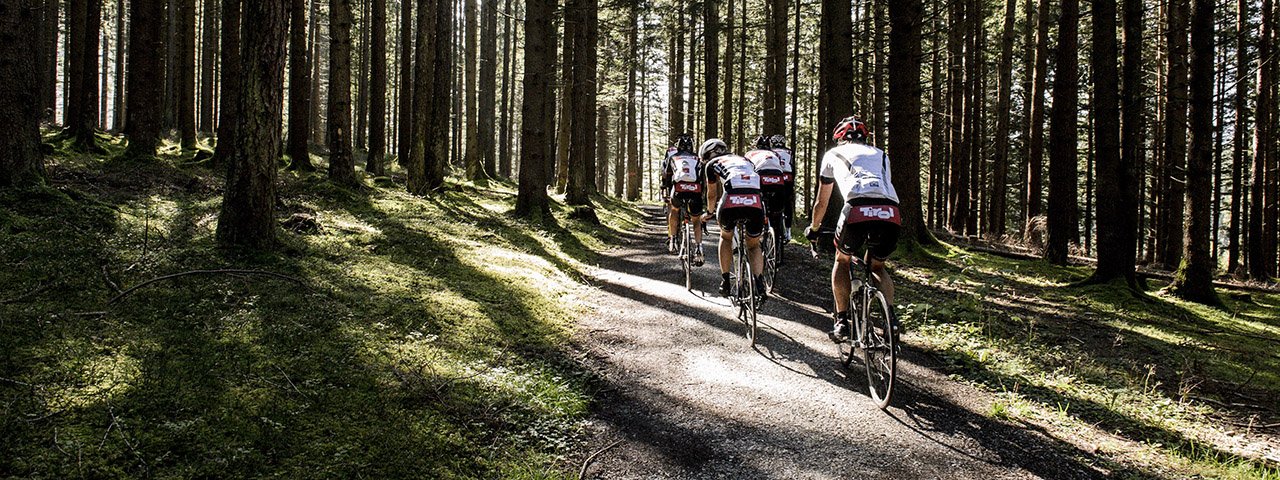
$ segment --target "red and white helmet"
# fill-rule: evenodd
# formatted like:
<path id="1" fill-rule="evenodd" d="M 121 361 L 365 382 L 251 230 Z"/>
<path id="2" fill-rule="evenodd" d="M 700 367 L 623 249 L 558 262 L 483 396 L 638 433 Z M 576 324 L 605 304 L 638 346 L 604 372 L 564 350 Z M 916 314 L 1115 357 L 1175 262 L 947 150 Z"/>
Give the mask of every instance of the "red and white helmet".
<path id="1" fill-rule="evenodd" d="M 869 131 L 866 125 L 854 116 L 850 116 L 841 120 L 837 125 L 833 131 L 832 140 L 838 143 L 848 141 L 865 142 L 869 135 Z"/>

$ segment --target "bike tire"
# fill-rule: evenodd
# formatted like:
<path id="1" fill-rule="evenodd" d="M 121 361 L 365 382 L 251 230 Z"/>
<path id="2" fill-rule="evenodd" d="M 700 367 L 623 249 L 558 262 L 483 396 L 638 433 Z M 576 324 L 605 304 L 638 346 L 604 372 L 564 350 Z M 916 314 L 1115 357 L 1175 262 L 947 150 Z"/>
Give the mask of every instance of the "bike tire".
<path id="1" fill-rule="evenodd" d="M 764 260 L 764 274 L 765 288 L 767 292 L 773 292 L 777 271 L 776 255 L 777 243 L 771 225 L 761 237 L 761 244 Z"/>
<path id="2" fill-rule="evenodd" d="M 693 248 L 690 237 L 691 233 L 689 222 L 689 215 L 682 209 L 680 228 L 682 234 L 680 251 L 681 261 L 684 277 L 686 290 L 691 291 L 691 282 L 692 262 Z"/>
<path id="3" fill-rule="evenodd" d="M 894 330 L 889 314 L 889 306 L 881 292 L 873 291 L 869 298 L 866 308 L 865 325 L 866 340 L 864 341 L 863 358 L 866 369 L 869 389 L 872 399 L 880 409 L 886 409 L 890 404 L 896 377 L 897 350 L 894 337 Z"/>
<path id="4" fill-rule="evenodd" d="M 850 295 L 849 307 L 852 314 L 849 336 L 843 341 L 837 343 L 837 351 L 840 362 L 843 367 L 848 368 L 857 354 L 854 343 L 861 324 L 864 302 L 862 297 L 866 294 L 861 290 L 853 290 Z"/>

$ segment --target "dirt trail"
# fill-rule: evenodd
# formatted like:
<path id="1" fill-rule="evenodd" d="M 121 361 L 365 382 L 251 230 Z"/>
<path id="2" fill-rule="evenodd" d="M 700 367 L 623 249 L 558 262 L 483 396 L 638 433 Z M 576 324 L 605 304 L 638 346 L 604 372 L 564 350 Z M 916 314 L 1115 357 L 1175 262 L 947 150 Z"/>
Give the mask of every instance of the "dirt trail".
<path id="1" fill-rule="evenodd" d="M 591 462 L 587 478 L 635 479 L 664 478 L 852 478 L 880 473 L 899 478 L 1098 478 L 1107 475 L 1096 459 L 1060 440 L 984 417 L 990 396 L 938 374 L 933 358 L 911 352 L 909 334 L 893 405 L 886 413 L 877 409 L 867 397 L 864 371 L 856 361 L 847 371 L 834 360 L 834 348 L 822 329 L 829 327 L 829 266 L 807 257 L 807 250 L 792 244 L 780 280 L 781 298 L 771 298 L 760 313 L 763 329 L 756 349 L 751 348 L 729 302 L 713 294 L 719 277 L 714 258 L 715 226 L 706 240 L 707 265 L 695 270 L 694 292 L 685 290 L 679 264 L 664 250 L 665 226 L 656 207 L 643 230 L 609 253 L 592 275 L 594 313 L 582 319 L 577 342 L 607 383 L 592 420 L 588 454 L 618 442 Z"/>

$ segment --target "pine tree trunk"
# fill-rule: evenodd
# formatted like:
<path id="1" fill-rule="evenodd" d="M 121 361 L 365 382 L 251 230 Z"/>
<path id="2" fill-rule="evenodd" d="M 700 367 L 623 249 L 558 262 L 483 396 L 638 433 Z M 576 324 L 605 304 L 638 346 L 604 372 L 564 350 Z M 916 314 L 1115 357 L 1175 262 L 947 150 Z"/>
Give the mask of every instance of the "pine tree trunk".
<path id="1" fill-rule="evenodd" d="M 514 83 L 514 73 L 511 48 L 515 38 L 511 18 L 513 14 L 511 0 L 505 0 L 503 11 L 504 22 L 502 55 L 503 73 L 502 77 L 500 106 L 501 114 L 500 124 L 504 133 L 512 123 L 511 109 L 511 88 Z M 498 173 L 501 178 L 508 179 L 512 177 L 511 150 L 511 134 L 500 134 L 498 138 Z"/>
<path id="2" fill-rule="evenodd" d="M 465 16 L 464 47 L 465 51 L 464 70 L 465 81 L 463 101 L 465 102 L 465 158 L 464 162 L 468 178 L 474 181 L 483 180 L 486 176 L 482 165 L 479 144 L 477 97 L 478 46 L 479 26 L 479 16 L 477 0 L 465 0 Z M 484 0 L 490 2 L 495 0 Z"/>
<path id="3" fill-rule="evenodd" d="M 352 149 L 351 108 L 351 60 L 352 0 L 330 0 L 330 19 L 329 26 L 330 40 L 328 86 L 327 131 L 329 155 L 328 177 L 335 182 L 348 185 L 355 185 L 357 181 L 355 174 Z"/>
<path id="4" fill-rule="evenodd" d="M 1182 259 L 1169 290 L 1178 297 L 1204 304 L 1217 305 L 1221 303 L 1213 289 L 1214 261 L 1210 251 L 1212 186 L 1206 179 L 1210 178 L 1213 164 L 1213 129 L 1207 127 L 1213 122 L 1214 71 L 1215 55 L 1214 18 L 1215 0 L 1195 0 L 1190 20 L 1191 26 L 1190 78 L 1189 83 L 1190 92 L 1189 119 L 1191 125 L 1206 126 L 1206 128 L 1190 128 L 1190 150 L 1187 165 L 1187 178 L 1202 180 L 1190 182 L 1186 187 L 1186 229 Z"/>
<path id="5" fill-rule="evenodd" d="M 819 59 L 818 112 L 819 126 L 815 145 L 817 150 L 825 150 L 833 145 L 829 132 L 844 117 L 852 114 L 854 105 L 852 89 L 847 88 L 848 81 L 853 75 L 853 62 L 849 53 L 852 49 L 852 21 L 847 13 L 851 8 L 850 0 L 822 0 L 821 5 L 821 14 L 819 22 Z M 840 214 L 841 206 L 844 202 L 843 194 L 836 189 L 832 189 L 829 206 L 821 225 L 825 228 L 833 228 Z M 818 162 L 821 155 L 814 155 L 811 161 Z"/>
<path id="6" fill-rule="evenodd" d="M 684 0 L 678 0 L 670 31 L 670 39 L 672 46 L 672 59 L 670 63 L 669 82 L 670 89 L 668 115 L 668 138 L 674 138 L 684 131 L 683 121 L 684 117 L 684 92 L 685 38 L 687 34 L 683 26 Z M 630 42 L 630 30 L 636 28 L 634 21 L 628 25 L 628 38 Z M 632 95 L 634 84 L 628 90 L 628 96 Z"/>
<path id="7" fill-rule="evenodd" d="M 1249 17 L 1248 0 L 1238 0 L 1236 14 L 1236 76 L 1234 106 L 1235 119 L 1233 140 L 1231 209 L 1230 220 L 1228 227 L 1228 251 L 1227 272 L 1234 275 L 1243 276 L 1241 257 L 1241 238 L 1242 230 L 1241 217 L 1244 212 L 1243 200 L 1244 194 L 1244 168 L 1249 159 L 1246 147 L 1248 143 L 1248 109 L 1249 87 L 1248 25 Z"/>
<path id="8" fill-rule="evenodd" d="M 989 236 L 997 239 L 1005 234 L 1006 222 L 1006 203 L 1008 184 L 1007 173 L 1009 161 L 1011 101 L 1010 97 L 1012 90 L 1012 57 L 1015 34 L 1014 28 L 1016 13 L 1016 0 L 1006 0 L 1005 12 L 999 64 L 998 95 L 996 110 L 997 122 L 994 145 L 996 150 L 992 170 L 992 177 L 988 194 L 988 202 L 989 208 L 984 219 L 984 232 Z"/>
<path id="9" fill-rule="evenodd" d="M 163 51 L 164 33 L 164 0 L 131 0 L 128 66 L 126 122 L 124 132 L 129 141 L 124 157 L 137 159 L 154 157 L 159 141 L 164 104 L 155 100 L 163 96 L 164 84 L 164 56 L 155 53 Z"/>
<path id="10" fill-rule="evenodd" d="M 307 43 L 307 0 L 291 0 L 291 14 L 289 49 L 289 108 L 288 141 L 285 152 L 290 158 L 289 170 L 296 170 L 310 172 L 315 170 L 309 152 L 312 112 L 312 92 L 311 63 L 313 59 L 309 58 L 309 49 Z"/>
<path id="11" fill-rule="evenodd" d="M 202 10 L 203 22 L 203 28 L 201 32 L 201 48 L 200 99 L 198 130 L 204 133 L 212 133 L 214 126 L 215 107 L 214 100 L 215 63 L 217 48 L 217 34 L 216 19 L 218 2 L 214 0 L 203 0 Z"/>
<path id="12" fill-rule="evenodd" d="M 738 119 L 739 123 L 743 121 L 740 116 L 733 115 L 734 109 L 733 100 L 734 88 L 739 86 L 739 82 L 735 82 L 735 42 L 734 21 L 738 16 L 736 12 L 736 0 L 727 0 L 728 13 L 725 17 L 726 24 L 725 29 L 726 43 L 724 57 L 724 76 L 723 81 L 724 109 L 725 115 L 720 115 L 719 119 L 721 123 L 719 129 L 724 140 L 731 150 L 740 150 L 744 149 L 735 137 L 734 132 L 734 118 Z M 740 84 L 744 84 L 748 81 L 744 76 Z M 742 16 L 746 16 L 745 10 Z"/>
<path id="13" fill-rule="evenodd" d="M 788 0 L 766 0 L 767 11 L 766 18 L 769 26 L 765 31 L 766 68 L 763 104 L 762 109 L 764 113 L 762 133 L 769 135 L 784 133 L 784 120 L 786 113 L 785 105 L 787 97 L 786 84 Z"/>
<path id="14" fill-rule="evenodd" d="M 597 110 L 596 149 L 594 153 L 597 174 L 593 177 L 595 184 L 596 191 L 602 194 L 607 193 L 608 167 L 609 149 L 610 145 L 609 140 L 609 111 L 604 105 L 600 105 Z"/>
<path id="15" fill-rule="evenodd" d="M 1043 213 L 1043 191 L 1044 125 L 1046 108 L 1044 98 L 1047 85 L 1049 45 L 1049 32 L 1051 20 L 1049 8 L 1049 0 L 1039 0 L 1037 12 L 1034 68 L 1031 95 L 1030 119 L 1027 134 L 1027 143 L 1025 155 L 1025 173 L 1026 183 L 1023 190 L 1024 215 L 1022 219 L 1024 226 L 1024 236 L 1036 244 L 1039 240 L 1032 221 Z"/>
<path id="16" fill-rule="evenodd" d="M 946 189 L 945 182 L 947 175 L 946 169 L 948 156 L 947 143 L 949 128 L 947 112 L 948 103 L 943 94 L 943 86 L 946 82 L 941 60 L 944 53 L 944 43 L 936 36 L 932 43 L 931 88 L 930 108 L 932 112 L 930 124 L 929 159 L 929 183 L 928 202 L 926 207 L 927 217 L 927 225 L 932 228 L 941 229 L 944 222 L 946 207 Z M 933 22 L 931 26 L 935 31 L 941 31 L 942 24 L 941 5 L 936 5 L 931 16 Z"/>
<path id="17" fill-rule="evenodd" d="M 521 118 L 528 120 L 544 119 L 554 108 L 554 97 L 551 84 L 554 78 L 555 48 L 555 27 L 554 12 L 556 5 L 555 0 L 526 0 L 523 91 L 522 99 Z M 515 211 L 518 216 L 534 219 L 543 219 L 550 215 L 546 188 L 547 182 L 545 164 L 550 151 L 547 147 L 552 139 L 547 122 L 523 121 L 521 127 L 519 181 L 519 188 Z"/>
<path id="18" fill-rule="evenodd" d="M 358 151 L 364 149 L 367 153 L 369 101 L 369 59 L 371 55 L 370 44 L 370 0 L 363 0 L 357 3 L 361 6 L 361 15 L 359 23 L 356 27 L 360 34 L 356 50 L 359 54 L 359 65 L 356 76 L 356 105 L 354 118 L 355 124 L 353 132 L 353 150 Z"/>
<path id="19" fill-rule="evenodd" d="M 719 57 L 719 23 L 720 15 L 717 0 L 704 0 L 703 8 L 704 36 L 704 112 L 704 138 L 715 138 L 720 136 L 717 123 L 719 115 L 719 103 L 720 71 L 718 63 Z"/>
<path id="20" fill-rule="evenodd" d="M 283 2 L 252 2 L 245 2 L 244 19 L 244 41 L 245 57 L 256 59 L 243 65 L 240 95 L 236 97 L 236 111 L 241 118 L 232 137 L 235 143 L 231 151 L 225 194 L 217 225 L 216 238 L 221 246 L 255 249 L 267 249 L 275 246 L 276 161 L 280 151 L 280 127 L 283 98 L 283 83 L 288 25 L 288 4 Z"/>
<path id="21" fill-rule="evenodd" d="M 627 67 L 626 104 L 625 110 L 627 147 L 626 152 L 626 199 L 630 201 L 638 201 L 640 197 L 641 178 L 639 152 L 639 136 L 637 121 L 637 113 L 636 70 L 638 66 L 638 5 L 633 4 L 628 7 L 629 17 L 627 36 Z"/>
<path id="22" fill-rule="evenodd" d="M 101 59 L 102 67 L 102 71 L 99 77 L 98 82 L 99 99 L 98 114 L 95 124 L 95 129 L 105 131 L 107 128 L 107 115 L 109 108 L 107 103 L 110 96 L 110 85 L 108 81 L 111 74 L 110 54 L 111 50 L 111 40 L 108 34 L 101 34 L 101 50 L 99 58 Z"/>
<path id="23" fill-rule="evenodd" d="M 897 0 L 888 5 L 888 18 L 890 25 L 888 66 L 889 77 L 888 106 L 889 152 L 892 159 L 892 181 L 898 194 L 903 215 L 903 230 L 901 236 L 909 242 L 933 243 L 933 239 L 925 225 L 921 199 L 920 170 L 921 98 L 923 94 L 920 83 L 921 74 L 923 11 L 921 0 Z"/>
<path id="24" fill-rule="evenodd" d="M 482 0 L 480 26 L 480 57 L 477 111 L 477 144 L 482 177 L 488 178 L 494 176 L 496 171 L 493 134 L 495 130 L 497 61 L 497 0 Z"/>
<path id="25" fill-rule="evenodd" d="M 440 48 L 436 43 L 444 41 L 436 36 L 438 3 L 445 0 L 416 0 L 417 11 L 416 20 L 416 47 L 405 49 L 414 51 L 412 98 L 413 109 L 405 112 L 404 127 L 411 144 L 405 151 L 408 156 L 401 162 L 408 172 L 407 188 L 410 193 L 424 195 L 437 186 L 432 180 L 436 157 L 436 148 L 428 142 L 433 139 L 436 122 L 429 116 L 439 100 L 433 99 L 437 76 L 434 67 Z M 405 28 L 410 32 L 414 28 Z"/>
<path id="26" fill-rule="evenodd" d="M 115 61 L 116 68 L 114 73 L 115 77 L 114 82 L 115 87 L 113 103 L 114 109 L 112 113 L 112 131 L 117 133 L 123 131 L 125 106 L 125 83 L 124 79 L 125 65 L 125 51 L 127 44 L 125 26 L 126 9 L 124 0 L 117 0 L 116 7 L 116 38 Z"/>
<path id="27" fill-rule="evenodd" d="M 179 50 L 176 57 L 178 62 L 175 71 L 179 77 L 175 83 L 177 90 L 175 97 L 177 104 L 177 125 L 179 129 L 181 145 L 184 150 L 194 149 L 196 145 L 196 101 L 195 97 L 196 81 L 196 60 L 195 56 L 196 46 L 196 9 L 195 0 L 179 0 L 178 36 Z"/>
<path id="28" fill-rule="evenodd" d="M 1184 225 L 1183 221 L 1186 178 L 1187 106 L 1187 44 L 1188 8 L 1186 2 L 1172 1 L 1169 6 L 1167 18 L 1168 68 L 1165 103 L 1164 169 L 1161 173 L 1165 186 L 1160 207 L 1160 219 L 1157 240 L 1156 263 L 1165 268 L 1172 269 L 1178 266 L 1183 249 Z"/>
<path id="29" fill-rule="evenodd" d="M 1078 64 L 1077 60 L 1079 8 L 1077 0 L 1063 0 L 1059 23 L 1059 40 L 1056 52 L 1056 68 L 1053 94 L 1053 109 L 1050 121 L 1049 154 L 1050 168 L 1046 247 L 1044 257 L 1051 263 L 1064 266 L 1067 262 L 1070 244 L 1078 239 L 1077 186 L 1077 131 L 1078 95 Z"/>
<path id="30" fill-rule="evenodd" d="M 574 82 L 573 77 L 574 47 L 573 40 L 576 34 L 576 29 L 581 28 L 570 12 L 576 11 L 579 0 L 566 0 L 565 12 L 565 19 L 563 23 L 563 31 L 561 59 L 561 73 L 559 110 L 556 118 L 555 163 L 547 167 L 554 167 L 556 191 L 564 192 L 567 185 L 569 173 L 567 169 L 569 156 L 573 116 L 572 111 L 572 99 L 570 95 L 571 87 Z"/>
<path id="31" fill-rule="evenodd" d="M 37 46 L 41 52 L 41 62 L 38 66 L 41 70 L 37 81 L 38 83 L 41 112 L 41 117 L 43 121 L 52 123 L 56 121 L 55 113 L 57 106 L 57 68 L 58 64 L 59 10 L 60 0 L 43 0 L 41 27 L 39 28 L 40 42 Z"/>
<path id="32" fill-rule="evenodd" d="M 415 79 L 414 24 L 413 7 L 416 0 L 401 0 L 399 41 L 398 46 L 400 50 L 399 63 L 400 75 L 399 79 L 400 93 L 397 119 L 398 131 L 396 155 L 402 166 L 406 165 L 411 157 L 413 141 L 415 110 L 413 102 L 415 97 Z"/>
<path id="33" fill-rule="evenodd" d="M 371 0 L 370 62 L 371 74 L 369 97 L 370 101 L 368 125 L 369 130 L 368 149 L 366 164 L 366 171 L 372 176 L 381 176 L 385 174 L 386 127 L 387 91 L 388 84 L 387 65 L 387 33 L 386 29 L 387 15 L 386 0 Z"/>
<path id="34" fill-rule="evenodd" d="M 570 96 L 572 103 L 571 113 L 573 118 L 566 194 L 566 203 L 573 205 L 589 205 L 593 182 L 591 174 L 595 149 L 595 88 L 597 72 L 596 57 L 597 0 L 575 0 L 575 10 L 570 12 L 579 24 L 574 28 L 573 51 L 573 80 Z"/>
<path id="35" fill-rule="evenodd" d="M 68 53 L 68 72 L 67 79 L 71 90 L 66 102 L 68 134 L 74 139 L 77 148 L 88 150 L 98 149 L 94 135 L 98 121 L 98 81 L 99 69 L 98 56 L 101 16 L 101 3 L 97 0 L 71 0 L 69 4 L 70 43 Z"/>
<path id="36" fill-rule="evenodd" d="M 217 142 L 212 159 L 214 163 L 221 164 L 230 159 L 231 148 L 236 142 L 234 136 L 238 129 L 237 124 L 241 115 L 236 109 L 240 103 L 238 99 L 241 91 L 242 67 L 240 58 L 241 22 L 242 18 L 241 9 L 242 0 L 222 0 L 221 50 L 221 91 L 219 95 L 221 113 L 218 123 Z"/>
<path id="37" fill-rule="evenodd" d="M 948 184 L 950 188 L 948 196 L 949 200 L 949 218 L 948 227 L 954 232 L 963 233 L 968 223 L 970 200 L 969 196 L 971 185 L 969 161 L 971 154 L 968 144 L 972 101 L 969 94 L 970 79 L 975 73 L 967 63 L 965 52 L 968 40 L 967 29 L 969 24 L 966 13 L 970 1 L 953 1 L 951 5 L 951 38 L 949 38 L 950 68 L 950 112 L 952 124 L 950 135 L 950 160 Z"/>
<path id="38" fill-rule="evenodd" d="M 870 0 L 868 6 L 871 14 L 868 22 L 872 28 L 870 38 L 872 50 L 868 57 L 871 61 L 870 68 L 870 91 L 872 95 L 871 114 L 866 118 L 871 129 L 873 142 L 883 145 L 888 144 L 885 138 L 886 126 L 886 102 L 885 87 L 883 81 L 885 77 L 884 69 L 887 64 L 884 57 L 885 53 L 885 0 Z"/>
<path id="39" fill-rule="evenodd" d="M 454 32 L 461 33 L 457 24 L 457 17 L 453 14 L 459 5 L 452 0 L 435 0 L 436 11 L 434 15 L 435 27 L 435 51 L 432 69 L 434 73 L 433 90 L 427 90 L 432 102 L 428 115 L 433 124 L 430 128 L 431 137 L 426 140 L 432 149 L 427 158 L 428 185 L 433 189 L 443 185 L 450 164 L 449 145 L 450 132 L 454 132 L 457 139 L 461 140 L 459 123 L 450 130 L 450 118 L 460 119 L 463 112 L 456 106 L 455 99 L 461 99 L 458 89 L 449 87 L 455 79 L 460 79 L 461 75 L 455 68 L 455 47 L 461 46 Z M 454 161 L 460 160 L 459 156 L 454 156 Z"/>
<path id="40" fill-rule="evenodd" d="M 38 84 L 40 53 L 41 6 L 38 0 L 0 0 L 0 12 L 6 13 L 0 17 L 0 128 L 5 134 L 0 136 L 0 187 L 22 187 L 39 185 L 44 174 L 39 126 L 42 115 L 40 102 L 31 101 L 41 92 Z"/>
<path id="41" fill-rule="evenodd" d="M 1249 276 L 1256 281 L 1266 281 L 1273 277 L 1273 268 L 1276 262 L 1276 254 L 1273 247 L 1275 231 L 1272 224 L 1277 220 L 1273 207 L 1277 200 L 1275 193 L 1270 185 L 1276 176 L 1268 171 L 1273 168 L 1270 149 L 1273 124 L 1276 120 L 1273 96 L 1274 68 L 1275 62 L 1265 61 L 1275 54 L 1273 22 L 1273 0 L 1263 0 L 1258 39 L 1258 51 L 1259 65 L 1255 99 L 1257 105 L 1255 114 L 1252 174 L 1251 204 L 1248 245 Z"/>
<path id="42" fill-rule="evenodd" d="M 1124 0 L 1124 81 L 1122 91 L 1117 73 L 1116 0 L 1094 0 L 1093 5 L 1093 45 L 1091 57 L 1092 76 L 1094 80 L 1092 104 L 1097 170 L 1097 268 L 1091 280 L 1103 282 L 1122 277 L 1130 287 L 1137 287 L 1135 272 L 1136 255 L 1137 169 L 1143 146 L 1141 140 L 1142 116 L 1142 0 Z M 1117 91 L 1123 96 L 1123 100 L 1117 100 Z M 1123 114 L 1123 133 L 1119 123 Z"/>

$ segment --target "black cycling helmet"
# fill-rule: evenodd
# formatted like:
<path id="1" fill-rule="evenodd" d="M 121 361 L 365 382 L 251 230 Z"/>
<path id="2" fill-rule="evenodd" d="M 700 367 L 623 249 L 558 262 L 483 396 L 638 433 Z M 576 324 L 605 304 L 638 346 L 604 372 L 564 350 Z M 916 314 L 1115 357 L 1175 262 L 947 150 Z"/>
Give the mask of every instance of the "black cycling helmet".
<path id="1" fill-rule="evenodd" d="M 769 138 L 770 146 L 773 148 L 787 148 L 786 142 L 786 138 L 781 134 L 775 134 Z"/>
<path id="2" fill-rule="evenodd" d="M 688 133 L 682 133 L 677 137 L 676 144 L 677 151 L 693 153 L 693 147 L 694 149 L 692 136 Z"/>
<path id="3" fill-rule="evenodd" d="M 703 143 L 699 150 L 699 157 L 708 161 L 720 156 L 727 154 L 729 150 L 727 144 L 718 138 L 712 138 Z"/>
<path id="4" fill-rule="evenodd" d="M 770 141 L 770 137 L 762 134 L 756 137 L 755 142 L 755 149 L 761 149 L 766 150 L 771 148 Z"/>
<path id="5" fill-rule="evenodd" d="M 854 116 L 849 116 L 841 120 L 837 125 L 833 131 L 832 140 L 838 143 L 850 141 L 855 141 L 864 144 L 869 136 L 869 130 L 865 124 Z"/>

